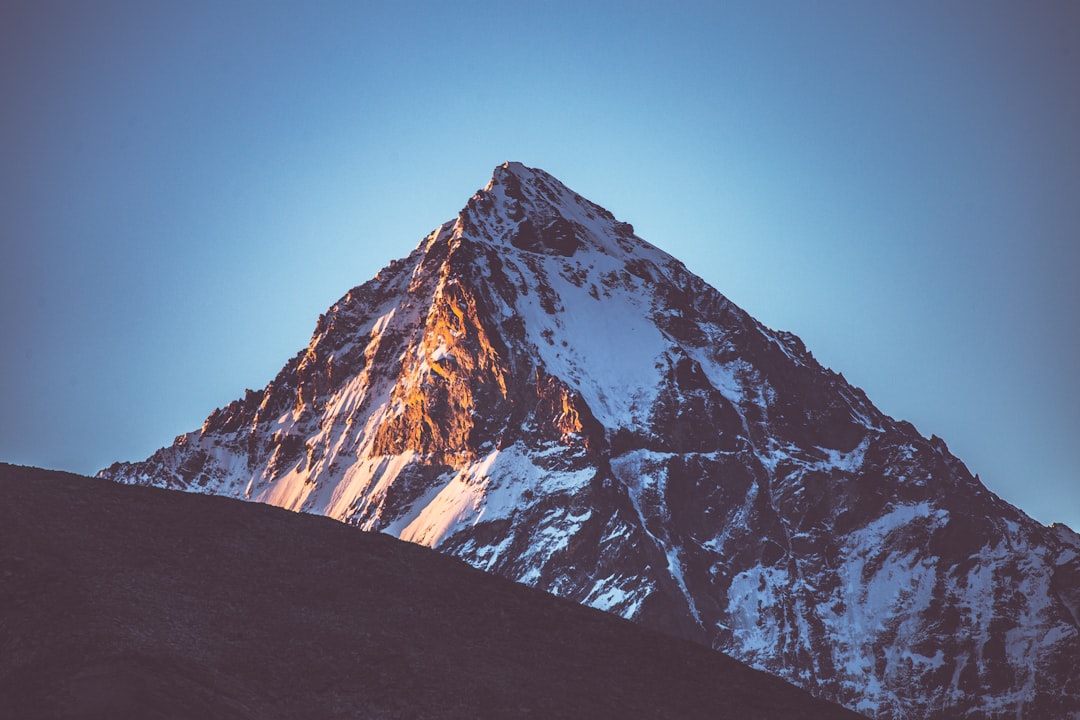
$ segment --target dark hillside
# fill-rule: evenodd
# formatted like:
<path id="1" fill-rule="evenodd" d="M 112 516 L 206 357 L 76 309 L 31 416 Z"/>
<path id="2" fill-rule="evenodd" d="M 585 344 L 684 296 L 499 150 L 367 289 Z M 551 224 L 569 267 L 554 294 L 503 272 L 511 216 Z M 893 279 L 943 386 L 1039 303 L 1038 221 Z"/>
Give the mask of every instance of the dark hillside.
<path id="1" fill-rule="evenodd" d="M 360 532 L 332 520 L 229 499 L 128 486 L 51 471 L 0 465 L 0 704 L 4 717 L 21 718 L 802 718 L 821 720 L 858 716 L 710 650 L 473 569 L 462 562 L 384 535 Z"/>

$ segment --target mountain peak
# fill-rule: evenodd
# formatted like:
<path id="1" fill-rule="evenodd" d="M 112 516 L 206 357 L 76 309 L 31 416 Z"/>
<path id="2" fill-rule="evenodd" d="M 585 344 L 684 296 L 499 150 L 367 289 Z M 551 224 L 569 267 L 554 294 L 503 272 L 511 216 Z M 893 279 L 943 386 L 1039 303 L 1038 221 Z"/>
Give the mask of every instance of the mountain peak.
<path id="1" fill-rule="evenodd" d="M 1072 660 L 1080 654 L 1080 560 L 1072 534 L 1042 527 L 988 492 L 941 441 L 880 413 L 860 390 L 818 364 L 795 335 L 767 329 L 670 256 L 636 236 L 632 228 L 542 170 L 511 162 L 500 165 L 455 219 L 437 228 L 415 252 L 348 293 L 321 318 L 311 341 L 264 389 L 213 413 L 204 425 L 142 463 L 114 465 L 101 474 L 116 480 L 230 495 L 316 513 L 434 547 L 483 569 L 714 647 L 878 718 L 1080 717 L 1080 683 Z"/>
<path id="2" fill-rule="evenodd" d="M 553 175 L 540 168 L 529 167 L 518 161 L 508 161 L 494 168 L 491 179 L 484 189 L 490 191 L 499 186 L 512 197 L 522 201 L 535 200 L 537 191 L 550 203 L 558 205 L 562 200 L 574 203 L 586 202 L 590 206 L 594 205 L 569 188 Z"/>
<path id="3" fill-rule="evenodd" d="M 519 162 L 506 162 L 495 168 L 488 184 L 474 195 L 458 217 L 457 234 L 472 240 L 487 240 L 512 246 L 517 249 L 539 254 L 570 257 L 586 247 L 610 255 L 633 253 L 635 245 L 646 245 L 634 235 L 633 227 L 628 223 L 618 222 L 609 211 L 583 197 L 543 170 L 529 167 Z"/>
<path id="4" fill-rule="evenodd" d="M 518 161 L 506 161 L 494 169 L 493 174 L 493 182 L 506 174 L 510 174 L 520 178 L 532 176 L 538 172 L 545 174 L 542 170 L 540 171 L 529 167 Z"/>
<path id="5" fill-rule="evenodd" d="M 563 184 L 553 176 L 541 169 L 529 167 L 519 161 L 507 161 L 495 167 L 488 185 L 485 189 L 490 189 L 497 185 L 509 184 L 515 184 L 523 181 L 528 182 L 538 178 L 543 178 L 550 182 L 560 185 Z"/>

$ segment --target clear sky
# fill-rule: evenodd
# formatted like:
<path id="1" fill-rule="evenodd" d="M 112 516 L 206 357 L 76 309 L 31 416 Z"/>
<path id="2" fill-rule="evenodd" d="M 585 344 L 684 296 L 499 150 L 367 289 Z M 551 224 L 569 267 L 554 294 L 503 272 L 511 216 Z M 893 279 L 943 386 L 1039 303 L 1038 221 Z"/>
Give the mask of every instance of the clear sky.
<path id="1" fill-rule="evenodd" d="M 261 388 L 309 339 L 319 313 L 457 212 L 505 159 L 542 168 L 634 225 L 639 235 L 668 251 L 768 326 L 798 333 L 819 360 L 862 388 L 882 410 L 941 438 L 989 487 L 1042 522 L 1063 521 L 1080 530 L 1080 372 L 1080 4 L 1073 2 L 474 2 L 203 2 L 6 0 L 0 14 L 0 460 L 91 473 L 115 460 L 141 459 L 249 388 Z"/>

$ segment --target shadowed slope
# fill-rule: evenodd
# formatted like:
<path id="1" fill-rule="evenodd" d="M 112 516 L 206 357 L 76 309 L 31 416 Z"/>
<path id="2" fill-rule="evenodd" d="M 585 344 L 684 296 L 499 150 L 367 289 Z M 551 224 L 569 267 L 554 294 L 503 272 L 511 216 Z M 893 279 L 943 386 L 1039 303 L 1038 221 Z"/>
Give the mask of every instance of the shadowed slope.
<path id="1" fill-rule="evenodd" d="M 858 716 L 701 646 L 657 634 L 628 622 L 478 571 L 459 561 L 385 535 L 364 533 L 327 519 L 222 498 L 127 486 L 55 472 L 0 465 L 0 681 L 0 705 L 14 717 L 273 718 L 521 718 L 854 718 Z"/>

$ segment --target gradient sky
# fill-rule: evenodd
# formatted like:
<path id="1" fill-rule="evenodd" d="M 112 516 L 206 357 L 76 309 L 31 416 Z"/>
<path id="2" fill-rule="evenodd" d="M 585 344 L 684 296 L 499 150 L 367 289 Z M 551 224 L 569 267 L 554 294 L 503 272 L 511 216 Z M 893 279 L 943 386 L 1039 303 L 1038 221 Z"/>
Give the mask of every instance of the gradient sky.
<path id="1" fill-rule="evenodd" d="M 459 210 L 505 159 L 542 168 L 634 225 L 639 235 L 668 251 L 768 326 L 797 333 L 819 360 L 862 388 L 882 410 L 941 437 L 988 487 L 1042 522 L 1063 521 L 1080 530 L 1080 372 L 1080 5 L 1073 2 L 414 3 L 399 2 L 7 2 L 0 4 L 0 428 L 0 460 L 91 473 L 116 460 L 141 459 L 249 388 L 261 388 L 308 340 L 320 312 Z"/>

